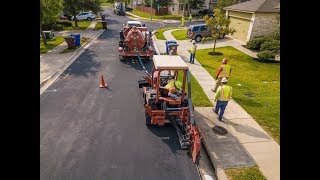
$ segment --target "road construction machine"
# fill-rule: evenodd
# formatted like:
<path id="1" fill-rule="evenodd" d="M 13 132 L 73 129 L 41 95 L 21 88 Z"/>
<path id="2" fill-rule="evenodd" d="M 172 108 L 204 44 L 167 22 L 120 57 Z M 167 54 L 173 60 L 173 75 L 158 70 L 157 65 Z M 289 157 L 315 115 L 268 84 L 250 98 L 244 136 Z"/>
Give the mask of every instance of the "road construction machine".
<path id="1" fill-rule="evenodd" d="M 122 15 L 125 16 L 126 14 L 125 3 L 120 1 L 116 2 L 115 1 L 114 6 L 113 13 L 118 15 Z"/>
<path id="2" fill-rule="evenodd" d="M 174 126 L 179 138 L 181 148 L 188 149 L 194 163 L 198 163 L 201 145 L 201 133 L 197 125 L 196 125 L 193 112 L 194 108 L 192 104 L 191 93 L 191 76 L 187 65 L 179 55 L 154 55 L 153 60 L 154 64 L 151 75 L 147 73 L 143 80 L 138 81 L 139 87 L 143 89 L 143 94 L 145 113 L 145 121 L 147 126 L 162 126 L 166 123 L 170 123 Z M 168 91 L 165 87 L 169 81 L 178 80 L 182 81 L 182 86 L 180 90 L 176 90 L 174 97 L 168 96 Z"/>
<path id="3" fill-rule="evenodd" d="M 151 31 L 148 31 L 147 27 L 128 26 L 124 26 L 122 30 L 120 31 L 119 52 L 119 59 L 122 60 L 136 59 L 139 53 L 139 55 L 143 61 L 151 61 L 153 56 L 154 51 L 153 50 L 152 39 L 152 35 Z"/>

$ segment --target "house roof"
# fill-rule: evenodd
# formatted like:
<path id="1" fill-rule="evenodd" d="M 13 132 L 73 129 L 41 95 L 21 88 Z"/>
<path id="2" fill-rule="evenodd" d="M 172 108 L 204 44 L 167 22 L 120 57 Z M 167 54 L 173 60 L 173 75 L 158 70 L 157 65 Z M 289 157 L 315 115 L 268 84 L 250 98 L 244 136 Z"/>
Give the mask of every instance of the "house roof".
<path id="1" fill-rule="evenodd" d="M 279 12 L 280 6 L 280 0 L 252 0 L 248 1 L 230 6 L 223 8 L 226 10 L 238 11 L 249 12 Z M 279 7 L 279 9 L 276 8 Z"/>

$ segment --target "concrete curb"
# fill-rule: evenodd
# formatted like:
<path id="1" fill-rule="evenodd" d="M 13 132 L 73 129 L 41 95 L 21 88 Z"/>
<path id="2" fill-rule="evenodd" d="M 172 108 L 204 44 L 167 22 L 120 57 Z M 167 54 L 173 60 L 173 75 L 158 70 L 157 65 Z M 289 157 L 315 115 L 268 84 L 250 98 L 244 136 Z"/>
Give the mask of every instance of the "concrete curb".
<path id="1" fill-rule="evenodd" d="M 152 39 L 155 50 L 158 55 L 160 55 L 161 54 L 158 47 L 157 43 L 156 38 L 154 35 L 155 31 L 153 31 L 152 34 L 153 34 Z"/>
<path id="2" fill-rule="evenodd" d="M 105 29 L 102 29 L 99 33 L 92 38 L 90 38 L 90 40 L 86 42 L 72 54 L 72 56 L 68 58 L 68 60 L 57 69 L 58 70 L 54 72 L 47 77 L 47 78 L 40 82 L 40 89 L 44 86 L 46 82 L 56 75 L 59 71 L 60 70 L 64 68 L 65 66 L 66 65 L 73 62 L 76 58 L 75 59 L 71 61 L 69 61 L 77 55 L 81 56 L 80 55 L 84 52 L 79 53 L 81 54 L 77 54 L 79 51 L 84 50 L 82 49 L 88 47 L 92 44 L 88 44 L 93 41 L 104 32 Z"/>

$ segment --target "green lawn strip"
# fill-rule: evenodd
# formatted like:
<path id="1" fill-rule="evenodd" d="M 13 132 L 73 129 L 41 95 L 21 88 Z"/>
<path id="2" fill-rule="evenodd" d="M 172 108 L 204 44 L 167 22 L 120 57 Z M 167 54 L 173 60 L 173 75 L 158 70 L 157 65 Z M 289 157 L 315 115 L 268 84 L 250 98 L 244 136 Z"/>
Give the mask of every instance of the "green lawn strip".
<path id="1" fill-rule="evenodd" d="M 155 35 L 157 39 L 162 40 L 166 40 L 166 39 L 163 34 L 163 32 L 168 30 L 175 29 L 179 29 L 181 28 L 176 26 L 174 27 L 167 27 L 159 29 L 155 32 Z"/>
<path id="2" fill-rule="evenodd" d="M 113 3 L 107 2 L 103 2 L 99 5 L 102 6 L 113 6 Z"/>
<path id="3" fill-rule="evenodd" d="M 191 73 L 190 72 L 191 76 L 191 80 L 192 100 L 193 105 L 197 107 L 210 107 L 214 106 L 212 104 L 204 92 L 201 86 L 200 85 Z M 182 71 L 179 71 L 178 75 L 178 79 L 179 81 L 183 82 L 183 75 Z M 187 80 L 185 88 L 185 89 L 187 93 Z"/>
<path id="4" fill-rule="evenodd" d="M 65 49 L 61 52 L 58 54 L 73 52 L 77 50 L 79 48 L 83 46 L 83 44 L 87 42 L 90 38 L 86 38 L 86 40 L 84 43 L 83 38 L 81 38 L 80 43 L 81 46 L 77 46 L 76 49 L 69 49 L 67 48 Z"/>
<path id="5" fill-rule="evenodd" d="M 56 37 L 52 40 L 47 40 L 47 45 L 44 45 L 42 38 L 40 40 L 40 54 L 43 54 L 47 52 L 57 46 L 63 42 L 64 42 L 64 37 L 62 36 L 58 36 Z"/>
<path id="6" fill-rule="evenodd" d="M 94 28 L 94 30 L 98 30 L 103 28 L 101 27 L 103 27 L 101 22 L 97 22 Z"/>
<path id="7" fill-rule="evenodd" d="M 187 30 L 185 29 L 181 29 L 183 30 L 176 30 L 171 32 L 171 33 L 175 38 L 177 40 L 187 40 L 188 39 L 187 34 Z"/>
<path id="8" fill-rule="evenodd" d="M 181 20 L 182 16 L 178 15 L 165 15 L 161 16 L 160 14 L 160 16 L 156 15 L 152 15 L 152 18 L 155 19 L 160 19 Z M 151 18 L 150 13 L 147 13 L 139 10 L 135 8 L 134 8 L 132 12 L 129 13 L 131 13 L 141 17 L 148 18 L 150 18 L 150 16 Z"/>
<path id="9" fill-rule="evenodd" d="M 70 27 L 64 27 L 63 31 L 64 30 L 83 30 L 89 27 L 92 21 L 79 21 L 78 23 L 78 27 L 75 27 L 75 23 L 76 22 L 72 21 L 72 26 Z"/>
<path id="10" fill-rule="evenodd" d="M 200 64 L 215 78 L 218 67 L 221 65 L 221 60 L 225 57 L 229 58 L 229 63 L 232 67 L 231 76 L 228 83 L 233 87 L 233 99 L 257 121 L 280 145 L 280 63 L 269 63 L 257 62 L 251 57 L 232 47 L 220 47 L 215 50 L 224 54 L 221 56 L 213 56 L 207 54 L 213 50 L 209 49 L 198 50 L 195 57 Z"/>
<path id="11" fill-rule="evenodd" d="M 253 166 L 255 167 L 248 167 L 236 168 L 226 169 L 225 172 L 228 177 L 229 180 L 266 180 L 266 179 L 263 174 L 262 174 L 258 168 L 259 167 Z"/>

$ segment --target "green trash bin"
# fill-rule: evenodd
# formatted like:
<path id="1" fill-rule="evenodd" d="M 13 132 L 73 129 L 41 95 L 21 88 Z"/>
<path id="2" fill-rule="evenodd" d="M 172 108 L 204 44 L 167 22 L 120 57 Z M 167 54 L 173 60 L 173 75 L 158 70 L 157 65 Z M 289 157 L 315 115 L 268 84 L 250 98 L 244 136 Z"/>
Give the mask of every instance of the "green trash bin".
<path id="1" fill-rule="evenodd" d="M 51 32 L 53 31 L 43 31 L 43 32 L 45 35 L 46 39 L 50 40 L 54 38 L 54 33 Z"/>

